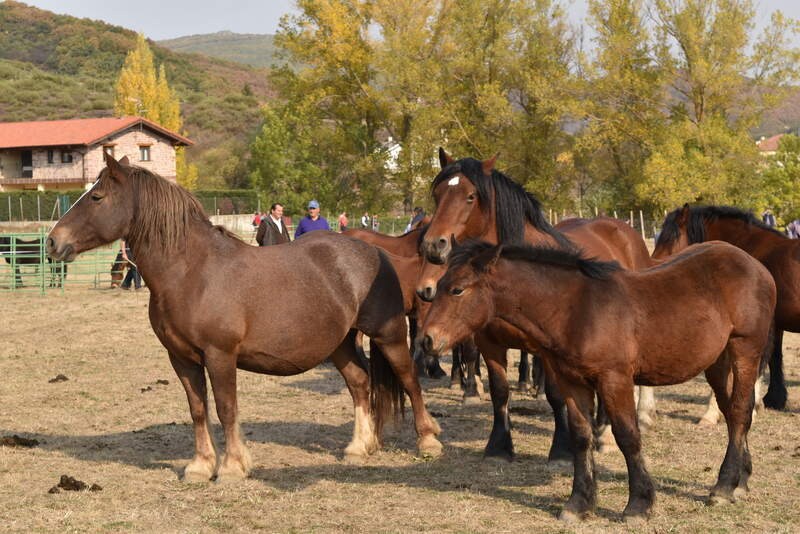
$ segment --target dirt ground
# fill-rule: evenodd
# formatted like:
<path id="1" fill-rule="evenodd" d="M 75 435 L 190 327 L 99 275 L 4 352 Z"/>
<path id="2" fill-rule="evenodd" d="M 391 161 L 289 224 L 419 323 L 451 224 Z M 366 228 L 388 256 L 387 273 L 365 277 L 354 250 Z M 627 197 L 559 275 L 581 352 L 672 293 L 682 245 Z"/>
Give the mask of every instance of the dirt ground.
<path id="1" fill-rule="evenodd" d="M 0 313 L 4 324 L 0 348 L 0 437 L 16 435 L 40 441 L 35 448 L 0 446 L 0 530 L 20 532 L 199 532 L 263 530 L 273 532 L 571 532 L 797 532 L 800 526 L 800 335 L 785 336 L 786 369 L 790 387 L 789 410 L 759 415 L 749 438 L 755 465 L 750 494 L 740 504 L 710 508 L 704 503 L 725 451 L 725 425 L 710 429 L 694 425 L 703 408 L 707 388 L 702 380 L 659 390 L 658 426 L 644 437 L 644 450 L 658 490 L 654 515 L 645 527 L 629 528 L 619 520 L 627 498 L 627 479 L 622 455 L 618 451 L 596 456 L 599 472 L 598 510 L 586 522 L 576 528 L 560 525 L 555 516 L 570 492 L 571 473 L 547 467 L 545 460 L 552 426 L 546 401 L 518 393 L 512 398 L 516 461 L 506 465 L 481 460 L 491 423 L 490 402 L 465 407 L 446 381 L 424 381 L 427 404 L 443 426 L 444 457 L 430 462 L 416 457 L 410 417 L 386 434 L 384 449 L 359 467 L 342 463 L 342 452 L 350 438 L 353 422 L 352 405 L 342 379 L 333 368 L 324 366 L 297 377 L 281 378 L 239 372 L 240 416 L 255 464 L 251 478 L 236 485 L 183 484 L 177 475 L 192 455 L 192 433 L 185 395 L 147 321 L 148 293 L 77 289 L 46 296 L 0 294 Z M 102 487 L 101 491 L 47 493 L 65 474 Z M 61 373 L 69 380 L 48 382 Z M 221 429 L 214 418 L 218 443 Z"/>

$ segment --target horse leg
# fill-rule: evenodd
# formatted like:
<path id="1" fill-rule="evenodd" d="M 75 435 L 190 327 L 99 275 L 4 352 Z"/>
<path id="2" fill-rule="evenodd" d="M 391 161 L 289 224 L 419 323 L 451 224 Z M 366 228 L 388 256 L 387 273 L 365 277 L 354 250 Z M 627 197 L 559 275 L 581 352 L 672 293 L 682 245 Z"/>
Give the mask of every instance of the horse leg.
<path id="1" fill-rule="evenodd" d="M 384 337 L 380 336 L 373 338 L 383 352 L 386 359 L 409 397 L 414 415 L 416 432 L 418 437 L 417 444 L 420 456 L 437 457 L 442 454 L 442 446 L 436 437 L 441 431 L 437 422 L 429 413 L 424 403 L 419 382 L 414 369 L 415 365 L 409 356 L 408 347 L 405 339 L 394 339 L 390 336 Z"/>
<path id="2" fill-rule="evenodd" d="M 195 438 L 195 453 L 194 457 L 184 470 L 182 480 L 189 482 L 204 482 L 210 480 L 213 476 L 217 461 L 217 455 L 208 427 L 208 409 L 205 371 L 203 366 L 181 357 L 170 351 L 169 353 L 170 361 L 185 390 L 193 423 Z"/>
<path id="3" fill-rule="evenodd" d="M 656 406 L 655 401 L 654 388 L 650 386 L 638 386 L 639 395 L 637 403 L 637 415 L 640 428 L 645 430 L 654 424 L 656 413 Z"/>
<path id="4" fill-rule="evenodd" d="M 360 365 L 357 344 L 362 337 L 356 331 L 352 330 L 336 350 L 331 354 L 330 359 L 334 364 L 343 377 L 353 400 L 354 408 L 354 427 L 352 440 L 344 452 L 346 460 L 357 462 L 362 460 L 379 449 L 379 440 L 371 417 L 369 395 L 369 376 L 365 368 Z"/>
<path id="5" fill-rule="evenodd" d="M 464 386 L 465 379 L 462 365 L 462 345 L 458 343 L 453 345 L 451 352 L 452 356 L 451 377 L 450 390 L 462 389 Z"/>
<path id="6" fill-rule="evenodd" d="M 358 361 L 361 366 L 365 369 L 369 369 L 369 361 L 364 350 L 364 341 L 363 343 L 364 335 L 361 331 L 357 331 L 355 335 L 354 343 Z"/>
<path id="7" fill-rule="evenodd" d="M 559 389 L 556 384 L 556 378 L 548 364 L 542 360 L 546 371 L 545 380 L 545 394 L 553 412 L 554 424 L 554 432 L 550 449 L 548 455 L 548 463 L 552 465 L 567 465 L 572 462 L 573 456 L 566 404 L 564 399 Z"/>
<path id="8" fill-rule="evenodd" d="M 718 398 L 713 391 L 709 398 L 706 411 L 700 419 L 697 424 L 703 426 L 715 426 L 719 421 L 721 414 L 717 398 Z"/>
<path id="9" fill-rule="evenodd" d="M 758 375 L 760 358 L 752 358 L 753 351 L 759 354 L 758 349 L 751 347 L 747 338 L 737 338 L 730 341 L 727 348 L 727 358 L 722 357 L 706 371 L 706 376 L 714 391 L 722 412 L 725 417 L 728 431 L 728 445 L 724 459 L 720 469 L 717 482 L 710 492 L 709 504 L 733 502 L 748 490 L 747 483 L 752 470 L 752 462 L 747 443 L 747 434 L 751 425 L 754 402 L 754 388 Z"/>
<path id="10" fill-rule="evenodd" d="M 598 452 L 602 454 L 608 453 L 612 450 L 617 448 L 617 446 L 606 410 L 605 405 L 602 399 L 598 399 L 597 414 L 595 419 L 594 434 L 596 436 Z"/>
<path id="11" fill-rule="evenodd" d="M 569 383 L 562 380 L 558 384 L 564 395 L 568 413 L 570 434 L 572 438 L 574 472 L 572 490 L 570 497 L 559 515 L 559 519 L 566 522 L 572 522 L 582 519 L 595 508 L 597 486 L 592 444 L 593 438 L 592 422 L 594 409 L 594 391 L 586 385 Z"/>
<path id="12" fill-rule="evenodd" d="M 509 413 L 509 385 L 507 377 L 507 358 L 505 349 L 497 346 L 492 346 L 487 349 L 482 346 L 481 350 L 487 366 L 493 410 L 493 424 L 489 439 L 484 452 L 484 458 L 501 458 L 512 462 L 514 455 L 514 451 L 511 433 L 511 423 Z"/>
<path id="13" fill-rule="evenodd" d="M 473 340 L 471 339 L 461 344 L 461 356 L 465 371 L 464 382 L 463 404 L 475 404 L 481 401 L 483 394 L 483 384 L 476 376 L 476 367 L 479 366 L 479 352 Z"/>
<path id="14" fill-rule="evenodd" d="M 787 398 L 787 390 L 784 377 L 783 368 L 783 360 L 782 347 L 783 331 L 776 328 L 774 338 L 774 348 L 769 363 L 769 371 L 770 377 L 768 390 L 763 399 L 764 405 L 768 408 L 779 410 L 785 409 Z"/>
<path id="15" fill-rule="evenodd" d="M 545 373 L 541 357 L 536 355 L 531 355 L 532 363 L 533 387 L 533 394 L 534 398 L 538 398 L 539 395 L 545 391 Z"/>
<path id="16" fill-rule="evenodd" d="M 249 453 L 242 439 L 238 418 L 237 383 L 235 359 L 234 355 L 222 351 L 215 348 L 211 348 L 205 351 L 205 364 L 210 378 L 215 400 L 218 417 L 223 427 L 225 436 L 225 454 L 217 469 L 217 482 L 227 482 L 246 478 L 251 464 Z"/>
<path id="17" fill-rule="evenodd" d="M 530 393 L 532 390 L 531 367 L 528 353 L 524 351 L 520 351 L 520 359 L 518 369 L 519 374 L 518 383 L 518 391 Z"/>
<path id="18" fill-rule="evenodd" d="M 616 374 L 609 374 L 601 377 L 598 383 L 598 394 L 604 403 L 616 441 L 625 458 L 629 479 L 629 499 L 623 514 L 626 521 L 644 519 L 649 515 L 655 500 L 655 489 L 649 474 L 646 469 L 641 449 L 641 440 L 634 399 L 634 386 L 632 377 Z"/>

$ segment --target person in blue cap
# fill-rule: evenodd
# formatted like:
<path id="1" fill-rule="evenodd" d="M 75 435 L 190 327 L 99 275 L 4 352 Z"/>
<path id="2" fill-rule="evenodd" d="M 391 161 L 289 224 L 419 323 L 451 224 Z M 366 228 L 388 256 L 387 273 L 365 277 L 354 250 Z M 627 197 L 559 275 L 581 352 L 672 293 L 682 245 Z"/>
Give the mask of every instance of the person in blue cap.
<path id="1" fill-rule="evenodd" d="M 331 230 L 327 220 L 320 215 L 320 206 L 318 200 L 311 200 L 307 205 L 308 215 L 300 220 L 295 232 L 295 239 L 306 233 L 317 230 Z"/>

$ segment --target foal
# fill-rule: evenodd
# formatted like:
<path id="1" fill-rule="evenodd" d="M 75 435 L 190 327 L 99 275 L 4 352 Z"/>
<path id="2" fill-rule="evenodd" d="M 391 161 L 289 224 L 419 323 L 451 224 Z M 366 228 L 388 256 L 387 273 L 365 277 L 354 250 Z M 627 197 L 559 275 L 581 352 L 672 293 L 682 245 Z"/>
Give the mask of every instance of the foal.
<path id="1" fill-rule="evenodd" d="M 704 370 L 728 425 L 729 443 L 716 485 L 711 492 L 711 502 L 733 501 L 746 487 L 752 468 L 747 442 L 756 379 L 769 350 L 772 316 L 776 299 L 775 285 L 767 269 L 741 250 L 723 243 L 695 245 L 662 265 L 639 272 L 621 271 L 617 264 L 588 260 L 573 252 L 520 246 L 494 246 L 481 242 L 468 244 L 454 255 L 423 327 L 423 347 L 436 355 L 461 338 L 495 323 L 507 324 L 530 350 L 540 350 L 549 377 L 554 378 L 566 398 L 574 455 L 574 474 L 572 494 L 561 514 L 563 520 L 579 519 L 596 506 L 596 482 L 591 443 L 594 390 L 605 405 L 616 440 L 625 457 L 629 476 L 629 499 L 623 515 L 627 518 L 646 517 L 654 504 L 654 487 L 643 461 L 634 400 L 634 383 L 654 386 L 683 383 Z"/>

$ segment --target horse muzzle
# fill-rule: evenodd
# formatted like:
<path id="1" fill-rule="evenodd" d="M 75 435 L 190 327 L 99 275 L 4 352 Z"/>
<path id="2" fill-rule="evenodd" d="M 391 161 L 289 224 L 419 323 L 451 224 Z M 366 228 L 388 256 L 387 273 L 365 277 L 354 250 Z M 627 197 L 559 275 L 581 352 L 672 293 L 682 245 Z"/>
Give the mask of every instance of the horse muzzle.
<path id="1" fill-rule="evenodd" d="M 422 339 L 421 345 L 423 350 L 427 356 L 438 357 L 444 352 L 447 346 L 447 342 L 445 338 L 440 336 L 437 339 L 429 333 L 424 333 Z"/>
<path id="2" fill-rule="evenodd" d="M 427 284 L 417 288 L 416 293 L 419 298 L 426 302 L 432 302 L 436 295 L 436 286 Z"/>
<path id="3" fill-rule="evenodd" d="M 47 238 L 45 244 L 47 254 L 52 260 L 59 261 L 70 262 L 74 260 L 77 254 L 76 254 L 75 249 L 72 244 L 66 243 L 62 240 L 60 241 L 51 234 Z"/>
<path id="4" fill-rule="evenodd" d="M 440 238 L 429 239 L 425 239 L 422 246 L 425 257 L 429 262 L 438 265 L 445 264 L 452 249 L 451 241 L 444 237 L 438 237 Z"/>

